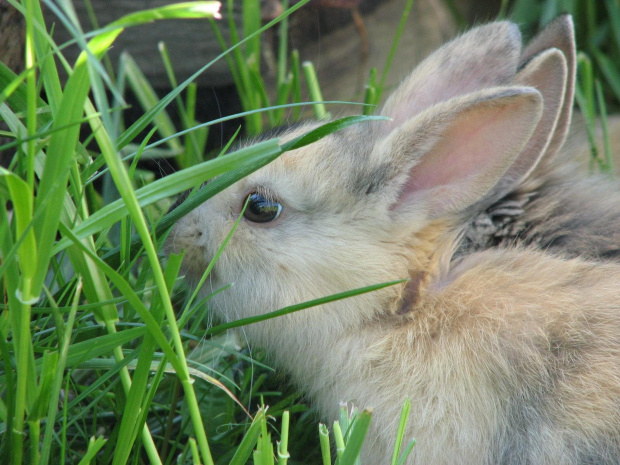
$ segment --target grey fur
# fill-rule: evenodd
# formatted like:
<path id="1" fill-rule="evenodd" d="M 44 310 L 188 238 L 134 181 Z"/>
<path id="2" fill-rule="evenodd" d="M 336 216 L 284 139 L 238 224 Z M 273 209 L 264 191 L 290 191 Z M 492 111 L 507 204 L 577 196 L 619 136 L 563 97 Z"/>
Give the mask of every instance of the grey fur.
<path id="1" fill-rule="evenodd" d="M 604 175 L 587 175 L 585 169 L 560 156 L 546 167 L 543 173 L 535 173 L 522 184 L 492 205 L 474 216 L 464 229 L 463 238 L 455 257 L 492 247 L 530 246 L 569 257 L 579 256 L 590 259 L 620 260 L 620 196 L 616 182 Z"/>

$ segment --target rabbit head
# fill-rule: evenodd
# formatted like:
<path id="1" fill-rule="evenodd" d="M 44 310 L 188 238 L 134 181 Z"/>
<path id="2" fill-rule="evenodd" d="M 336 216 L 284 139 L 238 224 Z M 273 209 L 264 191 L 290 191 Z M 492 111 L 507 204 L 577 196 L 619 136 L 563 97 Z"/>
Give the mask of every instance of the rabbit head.
<path id="1" fill-rule="evenodd" d="M 517 161 L 545 112 L 541 92 L 530 86 L 526 76 L 518 84 L 514 83 L 521 57 L 521 41 L 517 27 L 507 22 L 497 22 L 474 30 L 448 44 L 426 59 L 403 83 L 388 100 L 381 112 L 392 120 L 355 126 L 331 135 L 310 146 L 286 154 L 199 206 L 176 225 L 169 239 L 173 251 L 185 250 L 185 265 L 189 276 L 200 276 L 248 202 L 242 221 L 216 264 L 205 288 L 207 293 L 232 282 L 233 287 L 212 297 L 211 303 L 223 317 L 232 319 L 258 314 L 319 297 L 381 282 L 427 274 L 450 252 L 450 242 L 458 232 L 452 227 L 469 207 L 487 196 Z M 405 290 L 401 286 L 327 305 L 321 312 L 330 311 L 330 326 L 338 330 L 359 325 L 394 307 Z M 551 52 L 527 72 L 534 76 L 547 61 L 562 66 L 561 54 Z M 304 124 L 283 135 L 285 141 L 314 127 Z M 303 312 L 294 318 L 311 320 L 317 312 Z"/>

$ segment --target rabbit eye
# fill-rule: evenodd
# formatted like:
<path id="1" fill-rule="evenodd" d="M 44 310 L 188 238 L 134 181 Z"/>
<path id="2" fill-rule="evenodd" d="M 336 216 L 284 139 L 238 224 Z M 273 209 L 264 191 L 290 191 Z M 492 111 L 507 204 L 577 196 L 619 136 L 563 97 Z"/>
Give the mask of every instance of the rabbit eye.
<path id="1" fill-rule="evenodd" d="M 248 203 L 244 215 L 246 219 L 256 223 L 264 223 L 273 221 L 278 218 L 282 210 L 281 204 L 274 200 L 270 199 L 259 193 L 251 193 L 245 198 Z"/>

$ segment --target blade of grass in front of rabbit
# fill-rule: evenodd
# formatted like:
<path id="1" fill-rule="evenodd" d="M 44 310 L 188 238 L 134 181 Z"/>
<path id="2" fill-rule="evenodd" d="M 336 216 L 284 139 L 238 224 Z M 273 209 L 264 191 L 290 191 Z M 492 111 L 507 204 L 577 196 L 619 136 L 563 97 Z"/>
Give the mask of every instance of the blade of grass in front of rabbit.
<path id="1" fill-rule="evenodd" d="M 231 229 L 211 260 L 201 277 L 185 306 L 182 314 L 180 320 L 184 322 L 186 314 L 189 312 L 191 305 L 197 296 L 216 263 L 232 237 L 237 228 L 239 223 L 243 217 L 249 201 L 249 196 L 245 202 L 241 211 Z"/>
<path id="2" fill-rule="evenodd" d="M 386 287 L 392 286 L 404 283 L 407 279 L 387 282 L 360 288 L 339 293 L 306 302 L 285 307 L 281 309 L 261 315 L 244 318 L 216 326 L 207 330 L 206 335 L 213 334 L 226 330 L 268 320 L 274 318 L 339 300 L 382 289 Z"/>

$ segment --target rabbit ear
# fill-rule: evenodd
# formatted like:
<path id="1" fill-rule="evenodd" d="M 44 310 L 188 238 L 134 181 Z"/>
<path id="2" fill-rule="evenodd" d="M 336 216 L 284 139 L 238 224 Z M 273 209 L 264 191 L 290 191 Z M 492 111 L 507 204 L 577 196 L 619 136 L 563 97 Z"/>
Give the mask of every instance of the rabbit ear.
<path id="1" fill-rule="evenodd" d="M 388 99 L 380 114 L 393 118 L 392 124 L 382 126 L 384 131 L 391 131 L 416 114 L 438 103 L 457 96 L 472 93 L 486 88 L 509 84 L 516 73 L 521 51 L 521 36 L 517 26 L 504 20 L 476 28 L 446 44 L 419 64 L 411 74 Z"/>
<path id="2" fill-rule="evenodd" d="M 556 48 L 561 51 L 566 61 L 567 73 L 566 86 L 563 101 L 555 130 L 545 152 L 545 159 L 549 160 L 555 155 L 564 143 L 567 135 L 571 119 L 574 95 L 576 67 L 576 53 L 573 21 L 571 15 L 563 15 L 554 20 L 531 41 L 524 49 L 521 59 L 521 63 L 526 63 L 536 55 L 549 48 Z"/>
<path id="3" fill-rule="evenodd" d="M 567 71 L 566 61 L 562 52 L 555 48 L 544 51 L 533 57 L 517 75 L 514 84 L 534 87 L 542 94 L 544 103 L 542 116 L 533 134 L 517 158 L 484 201 L 486 205 L 490 204 L 510 191 L 531 173 L 547 150 L 555 135 L 558 121 L 566 93 Z"/>
<path id="4" fill-rule="evenodd" d="M 540 117 L 542 105 L 541 95 L 536 89 L 525 87 L 501 87 L 487 90 L 439 104 L 407 122 L 375 146 L 379 164 L 375 178 L 381 176 L 389 194 L 389 210 L 406 219 L 412 215 L 419 216 L 421 210 L 425 212 L 427 218 L 434 219 L 459 212 L 476 202 L 493 187 L 513 162 L 531 135 Z"/>

